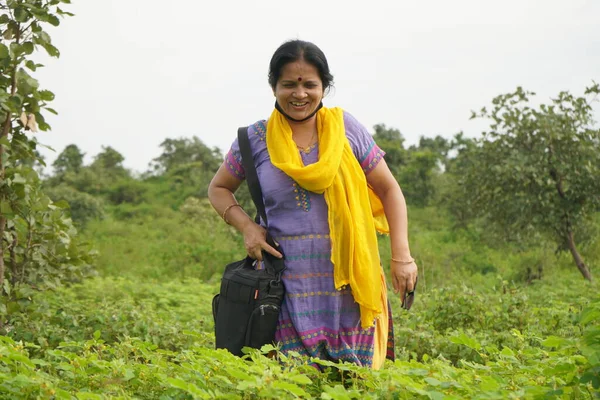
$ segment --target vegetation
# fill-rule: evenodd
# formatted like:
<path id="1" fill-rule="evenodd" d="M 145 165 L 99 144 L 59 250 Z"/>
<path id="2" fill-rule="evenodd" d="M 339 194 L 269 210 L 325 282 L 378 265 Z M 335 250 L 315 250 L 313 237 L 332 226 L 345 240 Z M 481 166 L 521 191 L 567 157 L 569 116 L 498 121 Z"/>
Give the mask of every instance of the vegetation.
<path id="1" fill-rule="evenodd" d="M 77 238 L 76 230 L 64 210 L 69 205 L 64 202 L 52 202 L 42 189 L 42 183 L 35 167 L 43 162 L 36 150 L 38 145 L 35 139 L 28 136 L 31 132 L 50 130 L 42 112 L 56 113 L 49 105 L 54 97 L 53 92 L 39 88 L 40 84 L 31 74 L 43 66 L 33 61 L 32 54 L 42 47 L 50 56 L 58 57 L 59 51 L 52 45 L 50 37 L 43 27 L 48 25 L 59 26 L 59 17 L 70 14 L 61 10 L 59 5 L 69 0 L 29 0 L 25 1 L 0 1 L 0 30 L 3 40 L 0 44 L 0 308 L 0 316 L 20 310 L 22 298 L 27 298 L 32 289 L 56 288 L 60 283 L 80 279 L 88 273 L 93 259 L 88 246 Z M 0 319 L 0 327 L 7 321 L 5 317 Z"/>
<path id="2" fill-rule="evenodd" d="M 0 399 L 94 399 L 297 398 L 346 399 L 589 399 L 600 398 L 600 302 L 598 283 L 590 282 L 593 269 L 600 261 L 600 206 L 599 201 L 600 135 L 591 118 L 590 96 L 599 92 L 595 83 L 580 98 L 563 92 L 550 104 L 534 108 L 528 104 L 531 94 L 521 89 L 494 99 L 492 112 L 483 109 L 474 117 L 491 118 L 490 130 L 475 140 L 458 133 L 452 139 L 422 137 L 417 144 L 406 147 L 400 130 L 380 124 L 374 127 L 374 138 L 387 153 L 386 159 L 409 202 L 411 247 L 421 270 L 417 300 L 410 312 L 401 311 L 398 298 L 390 292 L 395 330 L 397 359 L 378 372 L 351 365 L 318 361 L 324 372 L 318 371 L 296 353 L 274 359 L 265 356 L 273 347 L 250 351 L 243 360 L 215 348 L 210 304 L 225 264 L 245 255 L 240 236 L 217 216 L 206 199 L 206 187 L 224 157 L 218 149 L 209 149 L 198 137 L 165 139 L 147 171 L 139 176 L 123 167 L 124 156 L 108 145 L 85 166 L 83 153 L 75 143 L 64 148 L 53 164 L 53 174 L 41 178 L 36 170 L 43 161 L 37 156 L 35 140 L 28 136 L 33 129 L 49 129 L 42 116 L 53 97 L 30 74 L 40 67 L 29 58 L 39 46 L 57 57 L 43 24 L 58 25 L 60 16 L 70 15 L 58 7 L 69 0 L 0 0 L 0 67 L 0 121 L 3 126 L 0 149 Z M 383 265 L 390 261 L 388 237 L 379 237 Z M 252 215 L 249 193 L 243 188 L 236 196 Z M 570 266 L 574 260 L 585 280 Z"/>

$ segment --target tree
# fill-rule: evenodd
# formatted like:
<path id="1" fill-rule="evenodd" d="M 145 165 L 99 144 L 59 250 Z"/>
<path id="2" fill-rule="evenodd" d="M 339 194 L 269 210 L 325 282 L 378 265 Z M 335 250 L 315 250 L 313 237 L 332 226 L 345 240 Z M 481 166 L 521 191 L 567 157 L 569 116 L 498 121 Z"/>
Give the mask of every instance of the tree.
<path id="1" fill-rule="evenodd" d="M 438 198 L 439 204 L 447 209 L 454 218 L 453 228 L 467 228 L 468 224 L 472 219 L 473 213 L 471 201 L 471 193 L 468 192 L 465 186 L 458 183 L 463 179 L 462 175 L 465 170 L 475 167 L 470 156 L 474 151 L 477 146 L 476 140 L 465 137 L 463 132 L 458 132 L 449 143 L 450 148 L 445 164 L 445 170 L 441 180 L 438 183 Z"/>
<path id="2" fill-rule="evenodd" d="M 431 201 L 436 193 L 436 189 L 434 179 L 439 172 L 438 164 L 439 158 L 436 154 L 429 150 L 422 151 L 418 149 L 408 150 L 408 156 L 406 162 L 399 170 L 396 176 L 402 188 L 402 190 L 409 204 L 420 206 L 427 206 Z"/>
<path id="3" fill-rule="evenodd" d="M 201 163 L 203 171 L 214 173 L 219 167 L 223 161 L 223 156 L 218 148 L 209 149 L 197 136 L 190 138 L 166 139 L 159 145 L 163 150 L 162 154 L 153 160 L 151 164 L 154 170 L 161 174 L 166 172 L 170 172 L 173 168 L 186 164 L 197 163 Z"/>
<path id="4" fill-rule="evenodd" d="M 447 139 L 438 135 L 433 138 L 430 138 L 422 136 L 420 137 L 418 145 L 413 145 L 409 147 L 409 151 L 428 151 L 432 153 L 437 158 L 438 162 L 445 167 L 448 161 L 448 156 L 451 149 L 451 142 Z"/>
<path id="5" fill-rule="evenodd" d="M 586 97 L 575 97 L 567 92 L 562 92 L 548 105 L 542 105 L 535 109 L 528 105 L 529 99 L 534 93 L 528 92 L 519 87 L 515 92 L 498 96 L 493 101 L 493 111 L 488 111 L 484 108 L 478 113 L 473 113 L 473 118 L 487 118 L 492 120 L 489 131 L 485 132 L 469 156 L 469 162 L 464 165 L 460 181 L 471 198 L 472 210 L 485 217 L 495 224 L 502 226 L 507 234 L 522 234 L 533 231 L 547 233 L 555 240 L 561 250 L 569 250 L 576 265 L 585 278 L 591 281 L 592 277 L 577 248 L 576 233 L 580 242 L 585 240 L 586 223 L 600 207 L 600 130 L 593 128 L 593 110 Z M 599 84 L 595 84 L 585 90 L 585 95 L 600 94 Z"/>
<path id="6" fill-rule="evenodd" d="M 61 152 L 57 158 L 53 163 L 54 170 L 56 175 L 61 175 L 68 172 L 78 173 L 83 165 L 84 153 L 82 153 L 78 146 L 74 144 L 70 144 Z"/>
<path id="7" fill-rule="evenodd" d="M 398 176 L 401 166 L 406 163 L 407 155 L 403 145 L 405 140 L 401 133 L 398 129 L 385 127 L 385 124 L 376 124 L 374 127 L 375 133 L 373 134 L 373 138 L 379 147 L 386 152 L 386 162 L 394 176 Z"/>
<path id="8" fill-rule="evenodd" d="M 50 36 L 44 29 L 47 24 L 58 26 L 60 22 L 59 17 L 71 14 L 60 9 L 61 3 L 70 3 L 70 0 L 12 0 L 0 2 L 0 32 L 3 39 L 0 45 L 0 328 L 4 320 L 3 316 L 7 311 L 18 307 L 19 285 L 23 283 L 34 284 L 38 287 L 52 286 L 81 272 L 91 259 L 79 246 L 76 236 L 76 231 L 64 210 L 68 205 L 59 202 L 54 204 L 42 190 L 39 176 L 35 168 L 37 162 L 44 164 L 37 150 L 37 141 L 27 135 L 33 132 L 50 130 L 42 112 L 57 113 L 48 105 L 54 98 L 54 93 L 41 89 L 39 83 L 31 74 L 43 66 L 34 62 L 31 55 L 42 47 L 51 57 L 59 57 L 59 50 L 52 45 Z"/>
<path id="9" fill-rule="evenodd" d="M 91 167 L 95 169 L 100 169 L 117 173 L 121 173 L 125 171 L 125 170 L 122 164 L 124 160 L 123 155 L 111 147 L 109 146 L 102 146 L 103 151 L 95 156 Z"/>

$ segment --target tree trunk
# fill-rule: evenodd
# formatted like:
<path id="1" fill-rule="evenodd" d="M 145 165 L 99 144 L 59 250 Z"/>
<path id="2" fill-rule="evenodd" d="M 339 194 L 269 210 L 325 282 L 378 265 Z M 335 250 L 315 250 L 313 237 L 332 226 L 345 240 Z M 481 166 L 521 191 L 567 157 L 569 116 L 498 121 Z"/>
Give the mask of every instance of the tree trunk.
<path id="1" fill-rule="evenodd" d="M 4 276 L 5 272 L 4 257 L 4 241 L 3 239 L 6 220 L 4 216 L 0 215 L 0 297 L 2 297 L 4 289 Z M 1 320 L 0 325 L 1 327 Z"/>
<path id="2" fill-rule="evenodd" d="M 573 232 L 569 230 L 567 233 L 568 246 L 570 251 L 577 266 L 577 267 L 584 277 L 586 279 L 589 281 L 592 281 L 592 276 L 590 271 L 587 266 L 586 266 L 577 249 L 576 246 L 573 234 Z"/>

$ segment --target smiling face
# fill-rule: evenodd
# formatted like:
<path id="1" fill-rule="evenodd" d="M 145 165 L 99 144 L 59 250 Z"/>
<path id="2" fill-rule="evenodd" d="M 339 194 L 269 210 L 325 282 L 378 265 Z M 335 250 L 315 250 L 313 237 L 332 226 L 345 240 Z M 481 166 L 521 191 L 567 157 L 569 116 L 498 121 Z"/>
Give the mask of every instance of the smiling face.
<path id="1" fill-rule="evenodd" d="M 286 64 L 281 68 L 281 73 L 274 90 L 274 94 L 279 105 L 287 115 L 294 119 L 301 120 L 310 115 L 318 106 L 323 98 L 324 92 L 323 85 L 318 72 L 317 68 L 302 59 Z"/>

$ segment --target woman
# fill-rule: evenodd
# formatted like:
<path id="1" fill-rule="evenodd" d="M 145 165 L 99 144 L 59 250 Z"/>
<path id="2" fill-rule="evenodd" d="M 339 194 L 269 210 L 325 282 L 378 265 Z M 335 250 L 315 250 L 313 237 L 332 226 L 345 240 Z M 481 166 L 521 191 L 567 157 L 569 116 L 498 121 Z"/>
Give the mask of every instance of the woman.
<path id="1" fill-rule="evenodd" d="M 411 255 L 408 242 L 406 204 L 400 188 L 383 159 L 384 152 L 376 145 L 367 130 L 352 116 L 338 108 L 324 108 L 321 101 L 333 82 L 325 54 L 312 43 L 295 40 L 284 43 L 275 51 L 270 63 L 269 82 L 276 100 L 275 107 L 268 121 L 262 120 L 250 126 L 248 132 L 269 222 L 269 231 L 285 253 L 286 270 L 282 277 L 286 290 L 276 334 L 282 352 L 295 351 L 305 355 L 333 361 L 347 361 L 379 369 L 387 357 L 393 359 L 393 333 L 385 283 L 378 252 L 376 230 L 390 234 L 392 250 L 391 274 L 395 291 L 402 296 L 415 288 L 418 269 Z M 283 255 L 265 242 L 266 231 L 244 212 L 235 199 L 234 193 L 245 177 L 239 147 L 236 139 L 210 185 L 208 195 L 213 206 L 225 221 L 242 233 L 248 255 L 261 261 L 263 249 L 279 258 Z"/>

